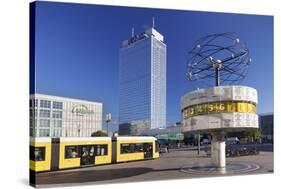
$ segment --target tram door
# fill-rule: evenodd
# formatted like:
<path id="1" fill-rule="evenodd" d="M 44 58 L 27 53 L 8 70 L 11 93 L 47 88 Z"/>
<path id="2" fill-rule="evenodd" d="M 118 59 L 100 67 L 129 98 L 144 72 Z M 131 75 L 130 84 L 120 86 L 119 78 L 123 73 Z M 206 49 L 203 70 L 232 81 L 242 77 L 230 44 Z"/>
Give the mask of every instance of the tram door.
<path id="1" fill-rule="evenodd" d="M 145 160 L 147 158 L 152 158 L 153 152 L 153 147 L 152 143 L 144 143 L 144 156 Z"/>
<path id="2" fill-rule="evenodd" d="M 84 145 L 86 146 L 81 146 L 81 160 L 80 158 L 81 163 L 80 161 L 81 166 L 88 165 L 92 165 L 96 162 L 94 162 L 95 158 L 94 154 L 95 154 L 94 152 L 95 148 L 94 150 L 94 145 Z"/>
<path id="3" fill-rule="evenodd" d="M 51 146 L 52 144 L 51 149 L 51 170 L 58 170 L 59 168 L 59 159 L 60 143 L 60 138 L 52 138 L 51 143 L 52 141 Z"/>

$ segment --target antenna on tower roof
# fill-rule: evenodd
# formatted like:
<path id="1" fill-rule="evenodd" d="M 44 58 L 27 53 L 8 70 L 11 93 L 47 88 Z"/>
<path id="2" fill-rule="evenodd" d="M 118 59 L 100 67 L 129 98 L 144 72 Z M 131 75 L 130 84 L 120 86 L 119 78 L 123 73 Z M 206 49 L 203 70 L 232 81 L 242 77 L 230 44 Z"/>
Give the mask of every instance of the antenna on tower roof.
<path id="1" fill-rule="evenodd" d="M 132 37 L 134 37 L 134 27 L 132 27 Z"/>
<path id="2" fill-rule="evenodd" d="M 155 19 L 153 15 L 152 20 L 152 28 L 156 27 L 155 26 Z"/>

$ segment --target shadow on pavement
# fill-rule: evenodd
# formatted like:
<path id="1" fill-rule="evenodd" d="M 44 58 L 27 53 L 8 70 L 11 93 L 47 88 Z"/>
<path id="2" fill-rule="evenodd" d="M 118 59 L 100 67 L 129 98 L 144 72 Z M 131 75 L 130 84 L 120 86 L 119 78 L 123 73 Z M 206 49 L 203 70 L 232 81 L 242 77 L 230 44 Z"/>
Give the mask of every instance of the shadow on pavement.
<path id="1" fill-rule="evenodd" d="M 36 175 L 36 185 L 52 184 L 73 183 L 80 183 L 98 181 L 103 181 L 117 179 L 129 177 L 138 175 L 153 171 L 153 169 L 149 168 L 121 168 L 123 169 L 119 169 L 97 170 L 93 170 L 77 172 L 59 173 L 44 173 L 44 175 L 40 175 L 40 174 Z"/>
<path id="2" fill-rule="evenodd" d="M 139 175 L 144 174 L 150 172 L 174 171 L 178 171 L 181 169 L 179 168 L 172 168 L 155 170 L 151 168 L 120 168 L 122 169 L 117 169 L 97 170 L 93 170 L 77 172 L 67 172 L 69 173 L 62 172 L 38 174 L 36 176 L 36 185 L 58 184 L 82 183 L 91 182 L 102 181 L 111 180 L 130 177 Z M 152 180 L 158 180 L 157 178 L 153 178 Z"/>

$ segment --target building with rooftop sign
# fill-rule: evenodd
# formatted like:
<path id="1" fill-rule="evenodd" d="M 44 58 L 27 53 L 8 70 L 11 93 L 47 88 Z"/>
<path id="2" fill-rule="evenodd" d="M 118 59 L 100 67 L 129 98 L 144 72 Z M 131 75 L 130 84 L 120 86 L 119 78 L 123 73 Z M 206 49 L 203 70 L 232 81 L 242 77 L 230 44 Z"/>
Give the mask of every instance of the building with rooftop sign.
<path id="1" fill-rule="evenodd" d="M 157 31 L 154 28 L 150 28 L 141 34 L 133 35 L 130 39 L 123 41 L 120 51 L 119 78 L 119 135 L 135 135 L 140 134 L 142 130 L 160 128 L 166 127 L 166 45 L 164 42 L 164 37 Z"/>
<path id="2" fill-rule="evenodd" d="M 30 96 L 30 136 L 41 137 L 90 137 L 92 133 L 102 129 L 102 103 L 70 98 L 54 96 L 36 93 Z"/>

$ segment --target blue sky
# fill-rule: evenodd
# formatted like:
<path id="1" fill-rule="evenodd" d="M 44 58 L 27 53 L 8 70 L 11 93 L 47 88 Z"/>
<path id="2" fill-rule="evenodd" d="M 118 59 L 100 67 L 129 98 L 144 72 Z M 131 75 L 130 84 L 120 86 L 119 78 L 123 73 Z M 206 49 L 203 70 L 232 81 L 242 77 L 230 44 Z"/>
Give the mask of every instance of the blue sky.
<path id="1" fill-rule="evenodd" d="M 196 85 L 190 83 L 185 76 L 188 52 L 192 47 L 194 41 L 208 34 L 224 32 L 235 32 L 247 43 L 253 63 L 245 80 L 241 84 L 257 88 L 259 95 L 258 113 L 273 112 L 273 17 L 267 16 L 232 14 L 154 9 L 120 7 L 65 3 L 37 2 L 36 17 L 36 41 L 35 50 L 36 72 L 36 92 L 47 94 L 103 102 L 103 113 L 111 112 L 113 121 L 111 125 L 111 130 L 116 130 L 118 121 L 118 75 L 119 53 L 121 42 L 131 36 L 131 28 L 135 27 L 135 33 L 140 33 L 152 25 L 152 17 L 155 16 L 155 28 L 164 36 L 164 40 L 167 46 L 167 120 L 168 124 L 180 121 L 180 97 L 191 90 L 195 89 Z"/>

